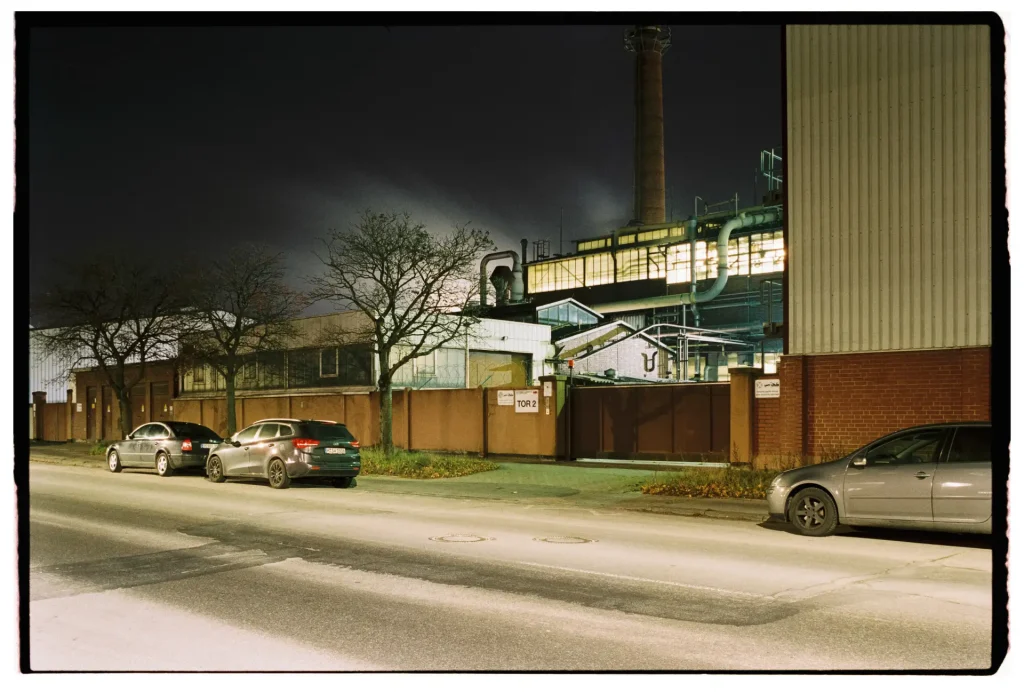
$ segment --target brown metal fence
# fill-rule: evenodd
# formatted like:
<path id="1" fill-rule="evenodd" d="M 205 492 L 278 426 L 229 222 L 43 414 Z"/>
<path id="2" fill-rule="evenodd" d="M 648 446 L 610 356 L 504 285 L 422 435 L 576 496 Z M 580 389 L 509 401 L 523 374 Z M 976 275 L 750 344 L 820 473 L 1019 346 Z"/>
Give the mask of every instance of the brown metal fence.
<path id="1" fill-rule="evenodd" d="M 727 459 L 730 430 L 730 389 L 727 383 L 711 384 L 651 385 L 574 388 L 572 396 L 572 453 L 575 458 L 589 458 L 722 461 Z"/>

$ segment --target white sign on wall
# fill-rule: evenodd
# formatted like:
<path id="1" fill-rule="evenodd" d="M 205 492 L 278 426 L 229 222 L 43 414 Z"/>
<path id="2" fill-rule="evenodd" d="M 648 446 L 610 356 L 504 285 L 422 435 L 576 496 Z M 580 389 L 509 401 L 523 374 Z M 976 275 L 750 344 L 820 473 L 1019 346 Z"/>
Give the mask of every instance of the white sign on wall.
<path id="1" fill-rule="evenodd" d="M 760 379 L 755 381 L 755 398 L 780 398 L 780 379 Z"/>
<path id="2" fill-rule="evenodd" d="M 539 413 L 539 394 L 537 390 L 515 390 L 515 413 Z"/>
<path id="3" fill-rule="evenodd" d="M 544 397 L 551 397 L 553 393 L 553 388 L 551 382 L 544 382 L 543 387 L 543 393 Z"/>
<path id="4" fill-rule="evenodd" d="M 511 390 L 499 390 L 497 393 L 497 402 L 499 406 L 513 406 L 515 403 L 515 392 Z"/>
<path id="5" fill-rule="evenodd" d="M 76 404 L 76 412 L 82 412 L 83 407 L 81 402 L 80 402 Z"/>

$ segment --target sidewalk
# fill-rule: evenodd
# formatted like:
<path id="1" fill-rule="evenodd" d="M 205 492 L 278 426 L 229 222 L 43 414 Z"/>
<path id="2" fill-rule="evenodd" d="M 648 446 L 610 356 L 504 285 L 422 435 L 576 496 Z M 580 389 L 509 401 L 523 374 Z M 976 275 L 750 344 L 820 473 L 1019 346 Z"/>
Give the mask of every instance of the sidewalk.
<path id="1" fill-rule="evenodd" d="M 640 484 L 654 476 L 655 472 L 649 470 L 571 466 L 567 463 L 531 463 L 495 460 L 500 465 L 497 470 L 451 479 L 410 479 L 381 476 L 359 476 L 358 489 L 366 491 L 454 498 L 483 499 L 533 505 L 572 506 L 596 510 L 629 511 L 754 521 L 764 521 L 768 516 L 767 502 L 762 500 L 689 498 L 644 495 L 639 490 Z M 30 454 L 31 462 L 105 468 L 103 457 L 87 454 L 91 445 L 84 443 L 32 444 Z"/>

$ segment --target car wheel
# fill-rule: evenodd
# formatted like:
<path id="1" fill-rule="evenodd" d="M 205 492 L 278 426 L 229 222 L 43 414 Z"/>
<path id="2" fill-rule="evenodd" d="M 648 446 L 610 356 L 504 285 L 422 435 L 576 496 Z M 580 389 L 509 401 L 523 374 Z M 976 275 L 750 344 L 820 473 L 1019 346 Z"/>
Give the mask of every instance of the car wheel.
<path id="1" fill-rule="evenodd" d="M 114 473 L 118 473 L 122 471 L 122 465 L 121 465 L 118 453 L 113 450 L 109 453 L 108 460 L 108 469 Z"/>
<path id="2" fill-rule="evenodd" d="M 159 476 L 166 477 L 173 475 L 174 470 L 171 466 L 170 460 L 167 454 L 161 451 L 156 458 L 156 469 Z"/>
<path id="3" fill-rule="evenodd" d="M 801 534 L 809 536 L 828 536 L 834 532 L 838 524 L 838 512 L 834 501 L 830 495 L 822 489 L 813 487 L 799 491 L 790 502 L 789 516 L 790 522 Z"/>
<path id="4" fill-rule="evenodd" d="M 219 457 L 213 456 L 208 459 L 206 470 L 207 479 L 215 483 L 221 483 L 226 480 L 221 461 Z"/>
<path id="5" fill-rule="evenodd" d="M 284 462 L 279 459 L 275 459 L 270 462 L 268 470 L 268 476 L 271 487 L 278 489 L 285 489 L 289 487 L 290 482 Z"/>
<path id="6" fill-rule="evenodd" d="M 339 488 L 348 488 L 356 486 L 356 479 L 353 477 L 345 477 L 333 479 L 332 483 L 334 487 Z"/>

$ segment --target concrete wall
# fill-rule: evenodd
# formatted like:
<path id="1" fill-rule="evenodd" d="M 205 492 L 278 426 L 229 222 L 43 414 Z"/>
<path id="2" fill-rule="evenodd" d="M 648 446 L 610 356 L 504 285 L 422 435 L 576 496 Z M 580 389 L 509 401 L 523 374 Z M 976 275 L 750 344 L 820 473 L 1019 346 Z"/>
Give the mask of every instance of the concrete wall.
<path id="1" fill-rule="evenodd" d="M 396 446 L 418 450 L 551 457 L 556 455 L 558 436 L 556 396 L 544 398 L 543 387 L 532 387 L 538 394 L 540 405 L 538 413 L 515 413 L 515 406 L 497 406 L 497 392 L 506 388 L 430 390 L 397 390 L 393 392 L 393 438 Z M 333 420 L 344 423 L 364 446 L 372 446 L 380 443 L 379 412 L 379 394 L 370 393 L 306 396 L 259 397 L 241 398 L 235 402 L 240 429 L 262 418 L 279 417 Z M 201 423 L 223 435 L 226 431 L 225 400 L 216 398 L 190 398 L 175 400 L 176 419 Z"/>

